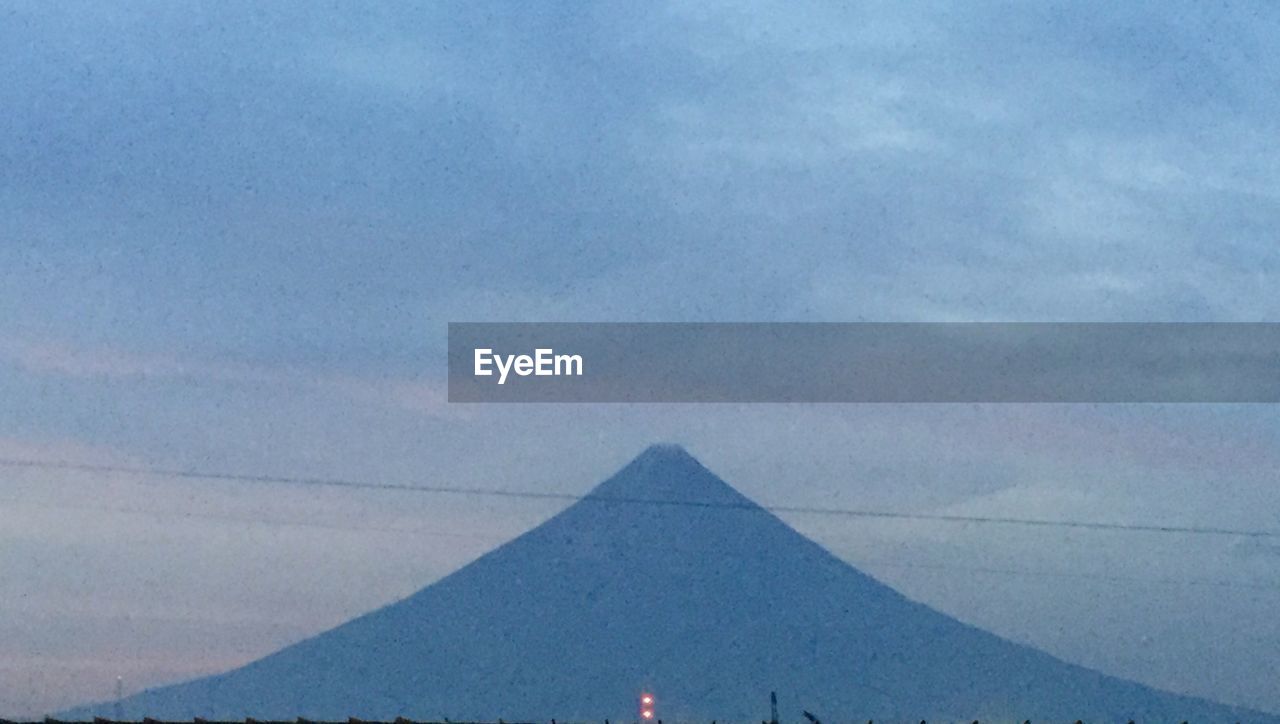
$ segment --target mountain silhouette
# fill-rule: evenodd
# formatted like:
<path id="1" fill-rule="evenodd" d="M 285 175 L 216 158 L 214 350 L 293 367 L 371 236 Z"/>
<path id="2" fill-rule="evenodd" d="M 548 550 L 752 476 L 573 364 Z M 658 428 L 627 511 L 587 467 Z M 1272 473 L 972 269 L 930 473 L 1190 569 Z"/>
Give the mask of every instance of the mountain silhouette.
<path id="1" fill-rule="evenodd" d="M 413 595 L 233 671 L 140 693 L 117 703 L 127 718 L 327 719 L 578 720 L 636 720 L 639 693 L 653 692 L 659 719 L 675 720 L 759 721 L 766 717 L 769 692 L 777 691 L 784 720 L 799 720 L 802 708 L 827 720 L 948 719 L 1215 721 L 1280 721 L 1277 717 L 1160 691 L 1098 673 L 982 631 L 904 597 L 832 555 L 727 485 L 678 446 L 653 446 L 578 502 L 537 527 Z M 63 718 L 111 717 L 117 704 L 107 703 L 63 713 Z"/>

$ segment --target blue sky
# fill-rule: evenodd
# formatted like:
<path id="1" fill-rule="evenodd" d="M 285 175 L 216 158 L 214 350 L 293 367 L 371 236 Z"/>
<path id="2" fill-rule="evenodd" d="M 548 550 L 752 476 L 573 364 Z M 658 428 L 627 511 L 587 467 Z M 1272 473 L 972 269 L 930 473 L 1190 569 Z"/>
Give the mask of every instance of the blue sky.
<path id="1" fill-rule="evenodd" d="M 1280 321 L 1280 168 L 1278 10 L 1266 4 L 1082 3 L 1066 7 L 983 4 L 554 4 L 11 4 L 0 13 L 0 349 L 0 453 L 17 456 L 582 492 L 654 439 L 681 439 L 725 477 L 762 502 L 1274 527 L 1277 415 L 1265 407 L 583 407 L 459 408 L 442 402 L 444 324 L 478 320 L 827 321 L 884 320 Z M 555 510 L 466 500 L 414 500 L 4 470 L 9 506 L 0 508 L 0 637 L 20 643 L 1 657 L 0 712 L 28 714 L 110 693 L 119 670 L 132 688 L 236 664 L 420 586 Z M 1276 710 L 1277 590 L 1151 585 L 1149 578 L 1280 584 L 1277 549 L 1235 541 L 1028 536 L 1024 533 L 845 525 L 798 519 L 791 522 L 906 592 L 965 619 L 1094 666 L 1168 687 Z M 260 518 L 353 527 L 433 529 L 438 535 L 402 538 L 253 522 Z M 281 620 L 279 601 L 301 585 L 316 593 L 314 606 Z M 958 566 L 1057 572 L 1040 578 L 957 573 Z"/>

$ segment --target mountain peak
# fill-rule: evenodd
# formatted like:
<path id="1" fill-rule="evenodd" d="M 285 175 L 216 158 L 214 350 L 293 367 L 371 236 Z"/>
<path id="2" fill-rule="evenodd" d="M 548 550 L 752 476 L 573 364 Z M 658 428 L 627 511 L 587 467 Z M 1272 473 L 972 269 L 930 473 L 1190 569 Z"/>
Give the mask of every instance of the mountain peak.
<path id="1" fill-rule="evenodd" d="M 672 443 L 660 443 L 651 445 L 613 476 L 592 490 L 588 496 L 597 500 L 612 499 L 627 501 L 743 507 L 756 507 L 753 503 L 705 467 L 681 445 Z"/>
<path id="2" fill-rule="evenodd" d="M 701 463 L 681 445 L 677 443 L 665 442 L 652 444 L 633 460 L 632 464 L 668 468 L 695 468 L 699 470 L 705 470 Z"/>

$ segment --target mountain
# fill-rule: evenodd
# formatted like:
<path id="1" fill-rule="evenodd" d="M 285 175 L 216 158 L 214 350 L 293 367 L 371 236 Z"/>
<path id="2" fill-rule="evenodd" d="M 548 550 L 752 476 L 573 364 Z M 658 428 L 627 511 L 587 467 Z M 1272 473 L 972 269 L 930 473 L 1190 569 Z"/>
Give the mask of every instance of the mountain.
<path id="1" fill-rule="evenodd" d="M 564 512 L 407 598 L 233 671 L 134 695 L 119 703 L 126 717 L 241 719 L 449 718 L 455 720 L 636 720 L 638 693 L 651 691 L 662 720 L 758 721 L 766 717 L 768 692 L 777 691 L 786 720 L 798 719 L 802 707 L 828 720 L 939 719 L 1230 721 L 1280 722 L 1280 718 L 1162 692 L 1083 668 L 981 631 L 906 598 L 843 562 L 731 488 L 677 446 L 654 446 Z M 113 715 L 113 703 L 64 712 L 63 719 Z"/>

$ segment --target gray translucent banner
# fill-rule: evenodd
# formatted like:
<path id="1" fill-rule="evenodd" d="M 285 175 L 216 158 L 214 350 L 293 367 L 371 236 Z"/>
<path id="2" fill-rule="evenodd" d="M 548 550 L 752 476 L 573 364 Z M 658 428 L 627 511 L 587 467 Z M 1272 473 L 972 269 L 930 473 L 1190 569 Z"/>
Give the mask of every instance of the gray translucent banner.
<path id="1" fill-rule="evenodd" d="M 448 395 L 451 402 L 1191 402 L 1280 402 L 1280 324 L 1262 323 L 546 323 L 450 323 L 448 335 Z"/>

